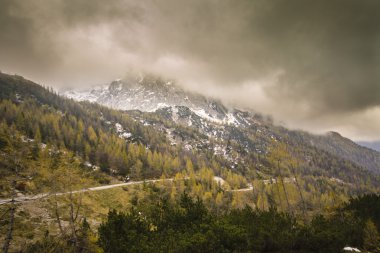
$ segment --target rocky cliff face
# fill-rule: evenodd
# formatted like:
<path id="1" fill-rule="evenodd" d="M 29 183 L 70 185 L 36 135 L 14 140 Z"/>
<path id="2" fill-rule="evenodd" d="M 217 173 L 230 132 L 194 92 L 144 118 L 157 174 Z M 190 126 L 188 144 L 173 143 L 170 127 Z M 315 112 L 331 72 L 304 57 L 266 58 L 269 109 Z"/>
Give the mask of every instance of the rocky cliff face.
<path id="1" fill-rule="evenodd" d="M 109 85 L 82 91 L 69 91 L 64 93 L 65 96 L 81 101 L 86 100 L 108 106 L 114 108 L 124 110 L 136 110 L 152 112 L 165 107 L 184 106 L 188 108 L 201 117 L 207 118 L 211 120 L 226 120 L 227 109 L 222 104 L 215 100 L 204 97 L 200 95 L 185 91 L 177 85 L 171 80 L 166 80 L 149 75 L 137 77 L 131 77 L 127 79 L 118 79 L 114 81 Z"/>

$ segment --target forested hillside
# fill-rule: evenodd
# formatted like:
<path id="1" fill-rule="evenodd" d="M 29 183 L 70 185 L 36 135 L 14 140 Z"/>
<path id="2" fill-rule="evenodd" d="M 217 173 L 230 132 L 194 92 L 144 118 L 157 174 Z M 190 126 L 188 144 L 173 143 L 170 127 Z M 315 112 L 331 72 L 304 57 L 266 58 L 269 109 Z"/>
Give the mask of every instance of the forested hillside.
<path id="1" fill-rule="evenodd" d="M 313 135 L 299 131 L 292 134 L 293 138 L 300 142 L 307 142 L 311 145 L 335 155 L 336 155 L 360 165 L 376 173 L 380 173 L 380 153 L 376 151 L 359 145 L 348 139 L 343 137 L 338 133 L 334 132 L 330 132 L 324 135 L 318 136 Z"/>
<path id="2" fill-rule="evenodd" d="M 44 149 L 64 149 L 81 159 L 82 164 L 109 175 L 120 176 L 128 175 L 134 179 L 157 178 L 163 175 L 170 177 L 183 170 L 188 162 L 197 170 L 206 167 L 210 168 L 216 176 L 221 176 L 225 169 L 243 175 L 249 182 L 256 179 L 273 180 L 278 177 L 293 178 L 298 175 L 317 177 L 339 182 L 351 190 L 358 191 L 368 190 L 378 185 L 377 176 L 369 174 L 367 170 L 350 161 L 336 155 L 300 139 L 300 135 L 281 132 L 281 128 L 270 133 L 265 133 L 265 125 L 254 125 L 244 131 L 237 127 L 229 126 L 224 132 L 225 136 L 217 138 L 208 138 L 201 130 L 168 120 L 162 113 L 145 113 L 130 111 L 124 112 L 85 102 L 79 103 L 69 99 L 62 98 L 53 91 L 42 87 L 19 76 L 0 75 L 1 97 L 0 111 L 2 138 L 3 145 L 11 141 L 27 143 L 37 153 Z M 245 149 L 248 144 L 257 147 L 256 152 Z M 350 153 L 343 145 L 340 149 L 346 153 Z M 222 152 L 217 152 L 218 147 Z"/>
<path id="3" fill-rule="evenodd" d="M 99 239 L 99 245 L 107 252 L 126 252 L 125 245 L 116 250 L 107 248 L 114 238 L 108 238 L 113 232 L 112 222 L 123 223 L 131 219 L 136 221 L 136 229 L 143 234 L 135 240 L 148 240 L 147 249 L 134 248 L 134 252 L 151 251 L 152 247 L 158 251 L 197 252 L 278 251 L 282 243 L 286 243 L 286 249 L 302 249 L 314 251 L 314 246 L 298 247 L 299 236 L 305 227 L 298 227 L 290 232 L 282 226 L 293 226 L 295 216 L 300 224 L 312 222 L 316 213 L 328 213 L 354 195 L 378 192 L 380 181 L 376 172 L 349 159 L 339 153 L 309 143 L 300 133 L 265 124 L 266 120 L 260 116 L 237 111 L 232 115 L 241 122 L 248 122 L 243 126 L 235 124 L 224 125 L 217 122 L 207 122 L 184 107 L 162 108 L 154 112 L 128 111 L 115 110 L 93 103 L 76 101 L 62 97 L 50 88 L 43 87 L 19 76 L 0 74 L 0 190 L 1 200 L 46 193 L 46 198 L 28 202 L 9 201 L 0 206 L 2 239 L 6 239 L 10 226 L 14 235 L 12 249 L 22 249 L 28 252 L 44 252 L 41 247 L 49 248 L 50 241 L 65 248 L 65 241 L 75 253 L 84 237 L 94 248 L 87 252 L 99 250 L 93 242 Z M 174 180 L 111 190 L 107 193 L 77 193 L 73 191 L 93 186 L 148 179 L 169 178 Z M 266 241 L 268 236 L 264 229 L 255 232 L 242 225 L 251 220 L 270 227 L 266 222 L 272 218 L 279 222 L 279 228 L 290 233 L 272 243 Z M 179 246 L 175 249 L 169 242 L 158 249 L 156 244 L 174 233 L 178 234 Z M 149 212 L 157 203 L 153 201 L 158 196 L 161 207 L 144 218 L 135 219 L 139 213 L 134 208 L 141 208 L 140 213 Z M 212 248 L 208 243 L 214 237 L 226 238 L 226 245 L 217 240 Z M 181 220 L 189 220 L 192 231 L 178 225 Z M 201 215 L 200 223 L 192 224 L 193 215 Z M 246 237 L 263 236 L 263 241 L 256 242 Z M 363 245 L 360 237 L 347 241 Z M 191 206 L 197 213 L 191 214 L 186 211 Z M 342 240 L 330 249 L 341 247 Z M 108 219 L 106 215 L 111 208 L 117 210 L 110 213 Z M 157 217 L 149 216 L 158 212 L 163 216 Z M 237 248 L 235 240 L 241 242 L 241 248 Z M 25 238 L 24 231 L 33 231 Z M 342 146 L 346 155 L 351 151 Z M 98 234 L 94 233 L 103 220 Z M 122 236 L 118 240 L 123 240 L 123 233 L 114 232 Z M 199 233 L 199 238 L 189 236 Z M 180 241 L 187 236 L 190 241 Z M 10 222 L 9 215 L 16 223 Z M 156 227 L 160 233 L 154 234 Z M 197 245 L 197 241 L 206 245 Z M 177 121 L 172 121 L 175 114 Z"/>

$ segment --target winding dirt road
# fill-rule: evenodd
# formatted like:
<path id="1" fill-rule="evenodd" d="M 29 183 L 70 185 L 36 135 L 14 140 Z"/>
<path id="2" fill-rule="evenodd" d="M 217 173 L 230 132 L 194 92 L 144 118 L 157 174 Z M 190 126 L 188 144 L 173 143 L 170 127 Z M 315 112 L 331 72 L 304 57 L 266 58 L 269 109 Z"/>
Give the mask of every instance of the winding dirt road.
<path id="1" fill-rule="evenodd" d="M 132 181 L 124 183 L 123 183 L 108 185 L 93 187 L 72 191 L 72 193 L 82 193 L 92 191 L 97 191 L 109 189 L 119 187 L 133 185 L 147 183 L 151 183 L 165 181 L 173 181 L 173 179 L 169 178 L 171 179 L 156 179 L 152 180 Z M 31 196 L 23 196 L 17 197 L 13 200 L 16 202 L 23 202 L 36 200 L 48 197 L 54 195 L 51 193 L 46 193 L 42 194 L 39 194 Z M 0 199 L 0 205 L 6 204 L 12 202 L 12 199 Z M 56 193 L 57 196 L 69 194 L 71 192 L 62 192 L 60 193 Z"/>
<path id="2" fill-rule="evenodd" d="M 124 183 L 115 184 L 86 188 L 78 190 L 72 191 L 73 194 L 78 193 L 82 193 L 86 192 L 95 191 L 105 190 L 118 187 L 133 185 L 141 184 L 146 183 L 150 183 L 166 181 L 174 181 L 172 180 L 174 179 L 171 178 L 167 179 L 154 179 L 150 180 L 132 181 Z M 23 196 L 17 197 L 13 200 L 17 203 L 18 203 L 37 200 L 44 198 L 46 198 L 50 196 L 55 195 L 59 196 L 68 194 L 71 192 L 60 192 L 62 193 L 57 193 L 55 194 L 51 193 L 47 193 L 39 194 L 31 196 Z M 240 192 L 251 191 L 253 188 L 250 184 L 249 187 L 240 189 L 230 190 L 228 191 L 235 192 Z M 12 201 L 11 197 L 10 199 L 0 199 L 0 205 L 3 205 L 12 202 Z"/>

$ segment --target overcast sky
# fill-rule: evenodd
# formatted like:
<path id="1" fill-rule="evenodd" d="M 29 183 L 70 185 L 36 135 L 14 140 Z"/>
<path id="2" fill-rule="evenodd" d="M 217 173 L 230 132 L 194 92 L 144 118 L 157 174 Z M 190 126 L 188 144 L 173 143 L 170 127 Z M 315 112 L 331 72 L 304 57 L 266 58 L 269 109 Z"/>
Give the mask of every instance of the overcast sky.
<path id="1" fill-rule="evenodd" d="M 0 0 L 0 71 L 11 73 L 17 73 L 38 82 L 58 88 L 71 87 L 81 87 L 108 82 L 124 75 L 130 70 L 156 73 L 176 80 L 187 88 L 222 98 L 225 102 L 271 115 L 278 121 L 289 127 L 318 132 L 333 130 L 356 140 L 380 140 L 380 0 L 173 0 Z"/>

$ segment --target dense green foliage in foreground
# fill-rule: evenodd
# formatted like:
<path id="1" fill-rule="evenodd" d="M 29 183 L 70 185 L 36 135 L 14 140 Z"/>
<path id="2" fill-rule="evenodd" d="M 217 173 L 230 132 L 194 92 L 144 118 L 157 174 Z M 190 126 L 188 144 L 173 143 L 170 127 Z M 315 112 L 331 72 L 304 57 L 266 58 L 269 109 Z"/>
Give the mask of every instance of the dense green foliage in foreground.
<path id="1" fill-rule="evenodd" d="M 96 252 L 101 251 L 113 253 L 130 252 L 317 252 L 332 253 L 341 252 L 344 247 L 348 245 L 359 248 L 364 252 L 380 252 L 380 242 L 378 232 L 380 221 L 378 214 L 380 210 L 380 196 L 374 195 L 369 195 L 354 199 L 335 211 L 331 216 L 316 215 L 310 222 L 304 222 L 299 218 L 280 212 L 273 208 L 266 211 L 253 209 L 248 206 L 242 209 L 235 209 L 223 214 L 218 215 L 208 210 L 200 199 L 193 200 L 188 194 L 183 194 L 177 203 L 171 202 L 167 199 L 157 199 L 148 205 L 136 205 L 127 213 L 114 211 L 110 211 L 107 218 L 98 229 L 98 238 L 96 243 L 88 224 L 85 220 L 78 232 L 78 239 L 75 245 L 70 241 L 57 241 L 54 237 L 48 236 L 43 240 L 31 245 L 26 252 Z"/>
<path id="2" fill-rule="evenodd" d="M 216 216 L 208 211 L 200 200 L 193 201 L 188 195 L 184 194 L 179 204 L 173 206 L 164 200 L 160 201 L 160 205 L 153 205 L 147 215 L 134 209 L 128 213 L 118 213 L 112 210 L 108 216 L 108 220 L 99 227 L 99 243 L 105 252 L 239 252 L 340 252 L 345 246 L 349 245 L 369 250 L 373 252 L 378 252 L 379 240 L 377 233 L 378 226 L 374 226 L 373 220 L 379 226 L 379 196 L 373 195 L 351 200 L 351 202 L 330 217 L 315 216 L 310 223 L 300 224 L 295 217 L 271 209 L 267 211 L 254 210 L 249 207 L 239 210 L 235 210 L 223 215 Z"/>

